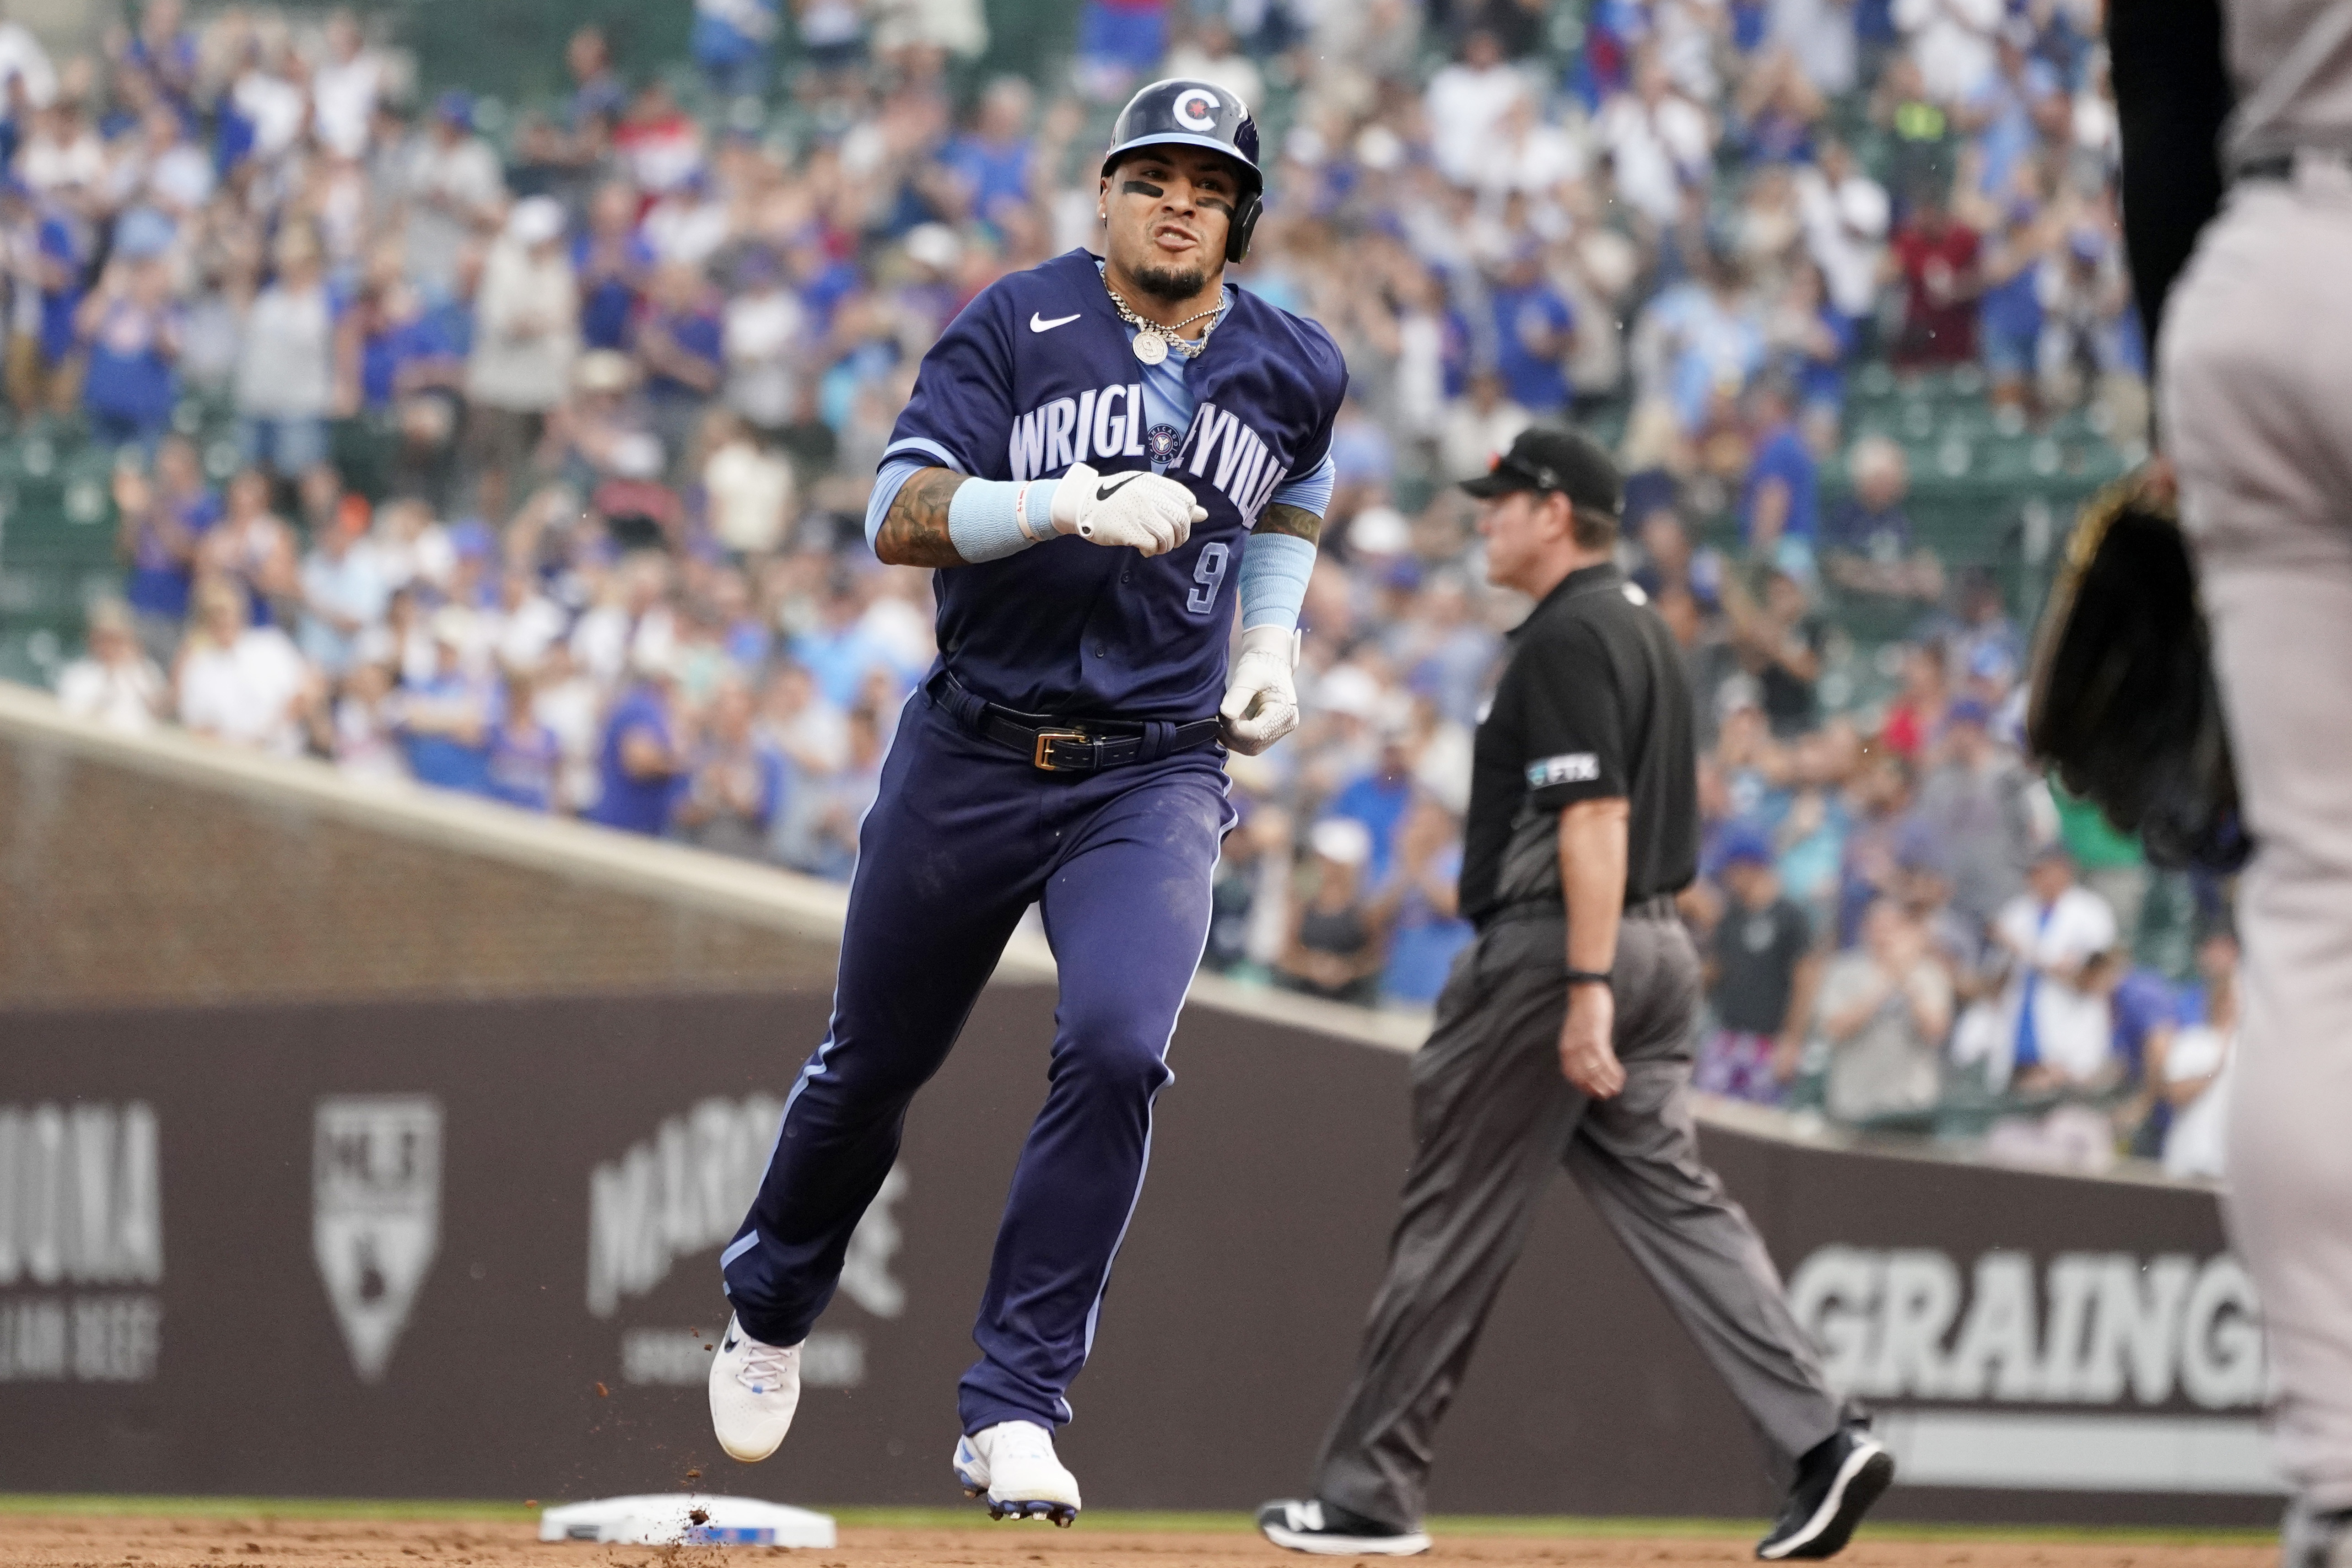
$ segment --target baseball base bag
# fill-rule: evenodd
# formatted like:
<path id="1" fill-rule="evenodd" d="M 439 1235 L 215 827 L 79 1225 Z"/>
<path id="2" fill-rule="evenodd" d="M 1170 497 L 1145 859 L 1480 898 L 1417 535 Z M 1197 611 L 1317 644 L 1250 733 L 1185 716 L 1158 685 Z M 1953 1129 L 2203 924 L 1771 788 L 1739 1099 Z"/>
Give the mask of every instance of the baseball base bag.
<path id="1" fill-rule="evenodd" d="M 2228 873 L 2243 866 L 2253 846 L 2241 821 L 2237 784 L 2191 557 L 2171 494 L 2142 473 L 2110 485 L 2086 504 L 2076 524 L 2036 637 L 2030 674 L 2027 744 L 2071 792 L 2097 805 L 2118 831 L 2138 836 L 2151 862 Z"/>

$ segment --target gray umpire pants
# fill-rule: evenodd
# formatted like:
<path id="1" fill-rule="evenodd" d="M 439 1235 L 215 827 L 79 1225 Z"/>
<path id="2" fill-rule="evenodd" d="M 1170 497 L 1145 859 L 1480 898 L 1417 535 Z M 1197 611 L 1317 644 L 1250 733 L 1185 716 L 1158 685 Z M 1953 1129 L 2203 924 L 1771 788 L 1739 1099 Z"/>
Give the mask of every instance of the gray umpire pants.
<path id="1" fill-rule="evenodd" d="M 1319 1460 L 1316 1496 L 1394 1528 L 1415 1526 L 1423 1515 L 1437 1426 L 1450 1405 L 1497 1292 L 1524 1245 L 1537 1197 L 1561 1164 L 1664 1297 L 1785 1464 L 1833 1434 L 1843 1416 L 1813 1351 L 1786 1306 L 1778 1275 L 1755 1228 L 1698 1156 L 1688 1098 L 1690 1039 L 1699 991 L 1699 960 L 1678 919 L 1628 916 L 1617 947 L 1615 1045 L 1628 1081 L 1616 1098 L 1593 1102 L 1564 1080 L 1557 1050 L 1566 1008 L 1563 921 L 1557 917 L 1492 924 L 1457 960 L 1412 1071 L 1417 1153 L 1407 1178 L 1386 1278 L 1373 1303 L 1355 1380 Z"/>
<path id="2" fill-rule="evenodd" d="M 2279 1394 L 2273 1430 L 2284 1468 L 2307 1505 L 2321 1511 L 2352 1507 L 2352 168 L 2307 163 L 2291 181 L 2244 183 L 2232 192 L 2170 297 L 2161 339 L 2165 441 L 2176 462 L 2184 520 L 2195 543 L 2245 811 L 2259 847 L 2239 886 L 2242 1002 L 2228 1127 L 2225 1211 L 2231 1240 L 2259 1291 Z"/>

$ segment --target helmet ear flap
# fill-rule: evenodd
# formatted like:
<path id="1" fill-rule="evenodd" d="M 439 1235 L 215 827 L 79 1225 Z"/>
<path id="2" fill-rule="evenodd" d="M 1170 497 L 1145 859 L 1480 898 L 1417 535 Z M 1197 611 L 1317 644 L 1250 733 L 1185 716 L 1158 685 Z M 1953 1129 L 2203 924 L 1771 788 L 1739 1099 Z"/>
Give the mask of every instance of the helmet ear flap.
<path id="1" fill-rule="evenodd" d="M 1225 249 L 1225 258 L 1228 263 L 1237 263 L 1245 258 L 1251 245 L 1254 233 L 1263 211 L 1263 193 L 1253 192 L 1244 194 L 1237 204 L 1231 218 Z"/>

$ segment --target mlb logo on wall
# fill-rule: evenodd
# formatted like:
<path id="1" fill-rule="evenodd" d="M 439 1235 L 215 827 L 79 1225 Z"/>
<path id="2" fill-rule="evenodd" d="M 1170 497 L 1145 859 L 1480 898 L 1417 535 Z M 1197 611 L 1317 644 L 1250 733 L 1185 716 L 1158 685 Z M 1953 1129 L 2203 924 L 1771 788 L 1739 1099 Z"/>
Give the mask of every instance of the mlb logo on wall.
<path id="1" fill-rule="evenodd" d="M 356 1096 L 322 1099 L 315 1108 L 313 1251 L 354 1364 L 362 1381 L 381 1381 L 415 1298 L 437 1252 L 441 1177 L 442 1111 L 436 1100 L 421 1096 Z"/>

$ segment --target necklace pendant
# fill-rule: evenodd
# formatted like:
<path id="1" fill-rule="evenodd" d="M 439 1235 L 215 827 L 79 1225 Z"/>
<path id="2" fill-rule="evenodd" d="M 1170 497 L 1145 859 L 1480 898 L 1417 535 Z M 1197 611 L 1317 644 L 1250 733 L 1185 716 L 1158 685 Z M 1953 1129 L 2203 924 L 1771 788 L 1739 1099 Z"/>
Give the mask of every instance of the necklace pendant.
<path id="1" fill-rule="evenodd" d="M 1167 359 L 1169 351 L 1168 340 L 1153 329 L 1148 327 L 1139 330 L 1133 341 L 1132 350 L 1137 360 L 1147 366 L 1157 366 Z"/>

